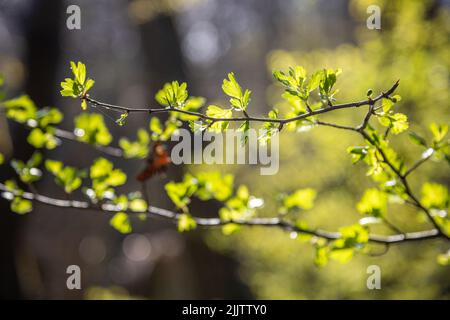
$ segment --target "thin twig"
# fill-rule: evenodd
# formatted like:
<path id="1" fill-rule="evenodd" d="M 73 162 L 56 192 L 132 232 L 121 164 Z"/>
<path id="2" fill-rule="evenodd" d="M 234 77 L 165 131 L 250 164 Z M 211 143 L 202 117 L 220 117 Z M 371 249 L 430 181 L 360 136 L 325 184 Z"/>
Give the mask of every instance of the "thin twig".
<path id="1" fill-rule="evenodd" d="M 319 125 L 332 127 L 334 128 L 346 130 L 353 131 L 358 131 L 357 128 L 346 126 L 336 124 L 332 123 L 329 123 L 321 121 L 316 121 L 315 124 Z"/>
<path id="2" fill-rule="evenodd" d="M 109 146 L 104 146 L 97 144 L 90 144 L 96 149 L 97 149 L 102 152 L 115 157 L 123 157 L 123 151 L 119 148 L 117 148 Z M 73 133 L 69 131 L 57 128 L 56 127 L 54 134 L 57 137 L 68 140 L 77 142 L 81 142 L 80 141 L 77 136 Z"/>
<path id="3" fill-rule="evenodd" d="M 430 154 L 425 157 L 423 157 L 417 161 L 404 173 L 404 177 L 406 177 L 410 174 L 420 166 L 426 162 L 426 161 L 430 159 L 434 152 L 431 152 Z"/>

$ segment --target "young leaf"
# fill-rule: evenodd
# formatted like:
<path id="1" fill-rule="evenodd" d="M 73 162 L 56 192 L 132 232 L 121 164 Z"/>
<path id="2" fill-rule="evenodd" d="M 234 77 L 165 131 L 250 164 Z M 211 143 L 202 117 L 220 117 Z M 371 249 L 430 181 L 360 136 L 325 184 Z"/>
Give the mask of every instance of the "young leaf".
<path id="1" fill-rule="evenodd" d="M 40 164 L 42 160 L 42 154 L 36 151 L 26 163 L 20 160 L 12 160 L 11 165 L 14 169 L 19 177 L 21 181 L 27 184 L 37 181 L 41 178 L 42 174 L 41 170 L 37 168 Z"/>
<path id="2" fill-rule="evenodd" d="M 413 132 L 410 132 L 409 135 L 409 139 L 410 137 L 411 141 L 418 145 L 425 147 L 427 147 L 427 143 L 425 139 L 419 135 Z"/>
<path id="3" fill-rule="evenodd" d="M 368 152 L 368 147 L 366 146 L 355 146 L 347 148 L 347 152 L 352 155 L 352 162 L 355 163 L 365 158 Z"/>
<path id="4" fill-rule="evenodd" d="M 449 196 L 447 188 L 443 185 L 440 184 L 427 182 L 423 185 L 421 190 L 422 196 L 421 202 L 426 208 L 445 209 L 449 206 Z"/>
<path id="5" fill-rule="evenodd" d="M 129 114 L 130 113 L 126 112 L 121 114 L 120 118 L 119 118 L 115 121 L 119 126 L 123 126 L 125 123 L 125 121 Z"/>
<path id="6" fill-rule="evenodd" d="M 160 122 L 159 118 L 155 117 L 152 117 L 150 121 L 150 123 L 149 128 L 152 134 L 152 139 L 154 140 L 158 140 L 159 136 L 163 133 L 163 129 Z"/>
<path id="7" fill-rule="evenodd" d="M 175 107 L 182 108 L 188 98 L 187 85 L 185 82 L 180 85 L 178 81 L 173 81 L 170 83 L 166 83 L 161 90 L 159 90 L 155 96 L 156 101 L 161 105 L 167 107 Z"/>
<path id="8" fill-rule="evenodd" d="M 250 101 L 251 90 L 246 89 L 243 93 L 242 89 L 238 83 L 235 78 L 234 73 L 228 73 L 228 79 L 223 80 L 222 88 L 225 94 L 230 95 L 230 102 L 233 107 L 238 110 L 242 111 L 246 109 Z"/>
<path id="9" fill-rule="evenodd" d="M 150 141 L 150 137 L 147 131 L 143 129 L 139 129 L 137 133 L 138 139 L 137 141 L 131 141 L 126 138 L 121 138 L 119 141 L 119 147 L 123 150 L 125 158 L 138 158 L 142 159 L 147 157 L 149 149 L 148 145 Z"/>
<path id="10" fill-rule="evenodd" d="M 51 150 L 57 147 L 58 143 L 58 141 L 56 137 L 51 133 L 47 131 L 47 132 L 42 131 L 40 128 L 34 128 L 29 134 L 27 138 L 27 142 L 31 145 L 38 149 L 46 147 L 44 148 Z"/>
<path id="11" fill-rule="evenodd" d="M 430 126 L 430 130 L 432 134 L 434 143 L 438 143 L 442 141 L 446 135 L 448 131 L 448 126 L 449 125 L 445 124 L 440 125 L 436 123 L 432 123 Z"/>
<path id="12" fill-rule="evenodd" d="M 232 116 L 232 110 L 230 109 L 223 109 L 219 107 L 214 105 L 211 105 L 207 107 L 206 115 L 210 117 L 224 119 L 233 117 Z M 221 132 L 227 129 L 229 124 L 229 121 L 214 121 L 209 128 L 211 131 L 220 132 Z"/>
<path id="13" fill-rule="evenodd" d="M 112 136 L 107 128 L 102 115 L 95 113 L 82 113 L 74 119 L 75 130 L 74 132 L 78 139 L 79 140 L 90 144 L 107 145 L 112 141 Z"/>
<path id="14" fill-rule="evenodd" d="M 113 169 L 113 164 L 105 158 L 97 158 L 92 165 L 90 169 L 90 177 L 92 181 L 92 188 L 94 191 L 97 198 L 103 199 L 108 191 L 112 192 L 112 194 L 114 190 L 110 187 L 116 187 L 121 185 L 125 183 L 127 178 L 126 174 L 119 169 Z"/>
<path id="15" fill-rule="evenodd" d="M 232 72 L 228 74 L 228 79 L 224 79 L 223 81 L 222 88 L 225 94 L 229 96 L 237 99 L 241 99 L 242 95 L 242 90 L 240 86 L 237 82 L 236 80 L 233 72 Z"/>
<path id="16" fill-rule="evenodd" d="M 57 184 L 64 188 L 64 191 L 69 194 L 71 193 L 80 187 L 82 183 L 82 178 L 85 177 L 85 173 L 83 170 L 79 170 L 73 167 L 67 166 L 63 167 L 62 162 L 53 160 L 46 160 L 45 165 L 46 169 L 54 175 L 56 184 Z"/>
<path id="17" fill-rule="evenodd" d="M 321 70 L 316 72 L 311 76 L 311 77 L 308 83 L 307 88 L 309 92 L 310 92 L 318 88 L 323 78 L 324 73 L 323 70 Z"/>
<path id="18" fill-rule="evenodd" d="M 145 200 L 141 199 L 134 199 L 129 202 L 129 209 L 135 212 L 146 212 L 148 207 L 148 206 Z"/>
<path id="19" fill-rule="evenodd" d="M 313 208 L 314 202 L 316 195 L 316 190 L 309 188 L 305 189 L 299 189 L 293 193 L 287 196 L 283 200 L 283 208 L 287 210 L 298 208 L 306 210 Z"/>
<path id="20" fill-rule="evenodd" d="M 126 234 L 131 233 L 132 229 L 131 223 L 129 218 L 127 214 L 123 212 L 117 212 L 110 220 L 110 225 L 118 231 L 123 234 Z"/>
<path id="21" fill-rule="evenodd" d="M 30 200 L 24 199 L 20 197 L 15 197 L 11 203 L 10 207 L 12 211 L 18 214 L 25 214 L 31 212 L 33 208 L 32 203 Z"/>
<path id="22" fill-rule="evenodd" d="M 395 113 L 397 114 L 388 114 L 384 116 L 378 118 L 380 124 L 386 127 L 390 127 L 393 134 L 398 134 L 408 129 L 409 126 L 407 117 L 405 114 L 399 113 Z"/>
<path id="23" fill-rule="evenodd" d="M 5 108 L 6 113 L 6 117 L 20 123 L 25 123 L 30 120 L 33 120 L 37 118 L 37 108 L 33 101 L 32 101 L 28 95 L 23 95 L 16 98 L 11 99 L 3 102 L 0 106 L 1 107 Z"/>
<path id="24" fill-rule="evenodd" d="M 44 128 L 45 128 L 50 125 L 59 124 L 63 119 L 63 115 L 58 109 L 54 108 L 42 108 L 44 109 L 40 109 L 37 113 L 37 120 L 39 124 L 39 127 Z"/>
<path id="25" fill-rule="evenodd" d="M 91 89 L 94 84 L 94 81 L 90 79 L 86 79 L 86 66 L 81 62 L 76 63 L 71 60 L 70 64 L 72 72 L 74 76 L 73 79 L 67 77 L 61 84 L 62 89 L 60 92 L 62 96 L 66 96 L 76 98 L 81 98 L 85 97 L 89 89 Z M 82 99 L 81 104 L 82 109 L 85 110 L 87 107 L 87 103 L 86 99 Z"/>
<path id="26" fill-rule="evenodd" d="M 178 225 L 178 231 L 180 232 L 189 231 L 195 229 L 197 225 L 196 221 L 194 220 L 190 214 L 184 213 L 186 214 L 182 214 L 179 216 Z"/>
<path id="27" fill-rule="evenodd" d="M 371 188 L 366 190 L 361 200 L 357 205 L 357 210 L 362 214 L 368 215 L 376 217 L 381 217 L 385 216 L 387 209 L 387 195 L 383 192 L 375 188 Z"/>

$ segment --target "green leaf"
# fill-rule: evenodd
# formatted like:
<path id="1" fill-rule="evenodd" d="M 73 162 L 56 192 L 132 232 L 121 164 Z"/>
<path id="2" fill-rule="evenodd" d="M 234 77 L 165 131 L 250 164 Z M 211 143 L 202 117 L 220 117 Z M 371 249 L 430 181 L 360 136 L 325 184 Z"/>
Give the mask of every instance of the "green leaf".
<path id="1" fill-rule="evenodd" d="M 406 115 L 401 113 L 397 113 L 392 116 L 392 125 L 391 132 L 394 134 L 398 134 L 402 132 L 407 130 L 409 126 L 408 121 L 408 119 Z"/>
<path id="2" fill-rule="evenodd" d="M 259 143 L 260 145 L 264 145 L 268 143 L 272 138 L 273 136 L 279 132 L 279 126 L 277 123 L 271 122 L 265 122 L 262 128 L 262 132 L 258 138 Z M 278 110 L 276 109 L 272 109 L 272 110 L 268 112 L 268 117 L 271 119 L 277 119 L 278 117 Z"/>
<path id="3" fill-rule="evenodd" d="M 322 70 L 315 72 L 311 77 L 309 81 L 307 87 L 309 93 L 317 88 L 318 88 L 323 78 L 323 76 L 324 74 Z"/>
<path id="4" fill-rule="evenodd" d="M 150 141 L 150 137 L 147 131 L 143 129 L 139 129 L 137 133 L 138 141 L 131 141 L 126 138 L 121 138 L 119 141 L 119 147 L 123 150 L 125 158 L 138 158 L 142 159 L 147 157 L 149 148 L 148 149 L 148 145 Z"/>
<path id="5" fill-rule="evenodd" d="M 283 85 L 289 87 L 291 84 L 291 77 L 290 77 L 283 72 L 281 71 L 275 70 L 273 73 L 274 78 L 278 81 Z M 295 81 L 292 81 L 294 85 L 295 85 Z"/>
<path id="6" fill-rule="evenodd" d="M 58 161 L 49 159 L 45 161 L 45 166 L 47 170 L 51 173 L 55 175 L 60 171 L 62 170 L 63 164 L 61 161 Z"/>
<path id="7" fill-rule="evenodd" d="M 352 248 L 336 248 L 338 249 L 334 249 L 329 252 L 329 257 L 332 259 L 344 264 L 350 262 L 353 257 L 354 253 L 354 249 Z"/>
<path id="8" fill-rule="evenodd" d="M 238 83 L 235 78 L 234 73 L 228 73 L 228 79 L 223 80 L 222 88 L 225 94 L 230 95 L 230 102 L 233 107 L 238 110 L 242 111 L 246 109 L 250 101 L 251 90 L 246 89 L 244 92 Z"/>
<path id="9" fill-rule="evenodd" d="M 177 207 L 178 208 L 184 209 L 190 202 L 190 198 L 191 194 L 189 194 L 189 192 L 191 185 L 185 181 L 177 183 L 172 181 L 165 185 L 165 189 L 167 193 L 167 194 L 172 201 Z"/>
<path id="10" fill-rule="evenodd" d="M 239 231 L 241 228 L 241 226 L 235 223 L 226 223 L 222 228 L 222 233 L 225 235 L 230 235 L 234 233 Z"/>
<path id="11" fill-rule="evenodd" d="M 110 220 L 110 225 L 118 231 L 123 234 L 127 234 L 132 232 L 132 228 L 130 220 L 127 214 L 123 212 L 117 212 Z"/>
<path id="12" fill-rule="evenodd" d="M 58 124 L 63 120 L 63 115 L 58 109 L 54 108 L 42 108 L 44 109 L 40 109 L 37 113 L 37 119 L 41 128 L 45 128 L 49 125 Z"/>
<path id="13" fill-rule="evenodd" d="M 410 137 L 411 141 L 418 145 L 425 147 L 427 147 L 427 144 L 425 139 L 419 135 L 413 132 L 410 132 L 409 135 L 409 139 Z"/>
<path id="14" fill-rule="evenodd" d="M 154 140 L 158 140 L 159 136 L 163 133 L 163 129 L 160 122 L 159 118 L 155 117 L 152 117 L 150 121 L 150 123 L 149 128 L 152 133 L 152 139 Z"/>
<path id="15" fill-rule="evenodd" d="M 314 189 L 308 188 L 304 188 L 306 189 L 299 189 L 290 195 L 286 196 L 283 201 L 283 204 L 284 208 L 288 209 L 298 208 L 306 210 L 312 208 L 314 204 L 314 201 L 316 196 L 316 192 Z"/>
<path id="16" fill-rule="evenodd" d="M 113 164 L 105 158 L 97 158 L 94 162 L 90 169 L 90 177 L 92 181 L 92 187 L 94 191 L 97 198 L 103 199 L 106 191 L 113 191 L 112 187 L 116 187 L 121 185 L 125 183 L 127 178 L 126 174 L 119 169 L 113 169 Z"/>
<path id="17" fill-rule="evenodd" d="M 203 122 L 199 121 L 189 121 L 189 126 L 192 132 L 195 133 L 204 131 L 207 127 Z"/>
<path id="18" fill-rule="evenodd" d="M 251 91 L 247 89 L 246 89 L 243 96 L 241 100 L 242 100 L 242 108 L 244 111 L 250 102 Z"/>
<path id="19" fill-rule="evenodd" d="M 33 208 L 32 203 L 30 200 L 24 199 L 20 197 L 15 197 L 11 203 L 10 207 L 12 211 L 18 214 L 25 214 L 31 212 Z"/>
<path id="20" fill-rule="evenodd" d="M 241 99 L 242 95 L 242 90 L 240 86 L 236 80 L 233 72 L 232 72 L 228 74 L 228 80 L 226 79 L 223 80 L 222 88 L 223 92 L 229 96 L 237 99 Z"/>
<path id="21" fill-rule="evenodd" d="M 148 207 L 148 206 L 145 200 L 141 199 L 134 199 L 129 202 L 129 209 L 135 212 L 146 212 Z"/>
<path id="22" fill-rule="evenodd" d="M 223 109 L 219 107 L 214 105 L 211 105 L 207 107 L 206 115 L 210 117 L 223 119 L 232 117 L 232 110 L 230 109 Z M 227 129 L 229 124 L 229 121 L 215 121 L 209 127 L 210 131 L 219 132 L 221 132 Z"/>
<path id="23" fill-rule="evenodd" d="M 1 166 L 4 162 L 5 158 L 3 154 L 1 152 L 0 155 L 0 164 Z"/>
<path id="24" fill-rule="evenodd" d="M 315 255 L 314 264 L 319 267 L 321 267 L 325 266 L 328 262 L 329 248 L 324 246 L 316 246 L 316 251 Z"/>
<path id="25" fill-rule="evenodd" d="M 176 119 L 170 118 L 165 122 L 165 127 L 163 132 L 161 135 L 157 136 L 154 134 L 152 134 L 152 140 L 166 141 L 168 140 L 175 134 L 182 123 Z"/>
<path id="26" fill-rule="evenodd" d="M 82 99 L 81 102 L 81 106 L 82 110 L 86 110 L 88 105 L 87 106 L 87 102 L 86 99 Z"/>
<path id="27" fill-rule="evenodd" d="M 118 186 L 123 185 L 126 181 L 127 177 L 125 173 L 119 169 L 115 169 L 110 172 L 108 178 L 106 179 L 106 183 L 110 186 Z"/>
<path id="28" fill-rule="evenodd" d="M 178 231 L 180 232 L 189 231 L 195 229 L 197 225 L 196 221 L 194 220 L 190 214 L 185 213 L 180 215 L 178 221 Z"/>
<path id="29" fill-rule="evenodd" d="M 338 251 L 333 254 L 333 258 L 337 259 L 339 261 L 343 262 L 347 262 L 353 255 L 353 250 L 350 254 L 350 251 L 339 251 L 342 250 L 348 249 L 362 250 L 369 241 L 369 233 L 367 227 L 356 224 L 340 228 L 339 231 L 342 237 L 334 241 L 333 240 L 331 251 Z"/>
<path id="30" fill-rule="evenodd" d="M 0 105 L 0 107 L 5 108 L 6 113 L 6 117 L 20 123 L 24 123 L 30 120 L 35 120 L 37 117 L 37 108 L 33 101 L 32 101 L 28 95 L 21 95 L 19 97 L 5 101 Z"/>
<path id="31" fill-rule="evenodd" d="M 357 209 L 361 214 L 370 215 L 376 217 L 381 217 L 385 216 L 387 209 L 387 203 L 388 197 L 385 193 L 375 188 L 371 188 L 366 190 L 361 200 L 357 205 Z"/>
<path id="32" fill-rule="evenodd" d="M 42 160 L 42 154 L 36 151 L 26 163 L 20 160 L 12 160 L 11 165 L 19 176 L 22 182 L 26 183 L 26 184 L 34 182 L 39 180 L 42 176 L 41 170 L 37 168 Z"/>
<path id="33" fill-rule="evenodd" d="M 219 201 L 223 201 L 227 199 L 232 195 L 234 178 L 233 175 L 229 174 L 223 175 L 219 172 L 215 171 L 209 172 L 200 172 L 195 176 L 197 187 L 195 194 L 199 199 L 204 200 L 208 200 L 213 198 Z"/>
<path id="34" fill-rule="evenodd" d="M 391 99 L 386 98 L 382 98 L 381 103 L 382 108 L 384 113 L 388 113 L 395 104 Z"/>
<path id="35" fill-rule="evenodd" d="M 61 84 L 62 89 L 60 92 L 62 96 L 77 98 L 84 97 L 88 91 L 94 85 L 94 81 L 91 79 L 86 79 L 86 66 L 81 62 L 76 63 L 71 60 L 70 65 L 74 78 L 66 78 Z M 81 106 L 84 111 L 87 107 L 87 103 L 85 99 L 82 99 Z"/>
<path id="36" fill-rule="evenodd" d="M 192 96 L 188 98 L 182 109 L 182 110 L 191 111 L 196 111 L 201 108 L 204 104 L 206 100 L 205 98 L 201 97 L 192 97 Z M 189 115 L 187 115 L 181 114 L 180 117 L 181 119 L 181 116 L 188 116 L 188 119 L 183 119 L 184 121 L 191 120 L 192 120 Z"/>
<path id="37" fill-rule="evenodd" d="M 348 148 L 347 147 L 347 151 L 352 157 L 352 162 L 355 163 L 363 159 L 364 159 L 368 152 L 368 147 L 366 146 L 353 146 Z"/>
<path id="38" fill-rule="evenodd" d="M 444 209 L 448 208 L 449 202 L 449 196 L 447 188 L 443 185 L 435 183 L 426 182 L 422 187 L 421 191 L 422 195 L 421 203 L 427 208 Z"/>
<path id="39" fill-rule="evenodd" d="M 450 264 L 450 250 L 443 254 L 439 254 L 437 257 L 437 263 L 443 266 L 449 266 Z"/>
<path id="40" fill-rule="evenodd" d="M 206 100 L 205 98 L 201 97 L 189 97 L 185 103 L 181 108 L 183 110 L 193 112 L 198 112 L 198 108 L 199 109 L 205 104 Z M 199 119 L 199 117 L 194 115 L 192 115 L 176 112 L 170 112 L 170 116 L 173 117 L 180 119 L 182 121 L 195 121 Z"/>
<path id="41" fill-rule="evenodd" d="M 81 94 L 82 90 L 78 84 L 73 80 L 69 78 L 67 78 L 62 82 L 60 84 L 61 88 L 60 94 L 64 97 L 71 97 L 76 98 Z"/>
<path id="42" fill-rule="evenodd" d="M 86 92 L 93 87 L 94 83 L 95 83 L 94 80 L 90 79 L 89 78 L 86 82 L 84 91 Z"/>
<path id="43" fill-rule="evenodd" d="M 96 179 L 108 176 L 109 174 L 113 169 L 113 165 L 111 162 L 104 158 L 99 158 L 94 161 L 94 162 L 90 169 L 90 175 L 91 179 Z"/>
<path id="44" fill-rule="evenodd" d="M 107 145 L 112 141 L 112 136 L 109 131 L 105 124 L 103 116 L 99 114 L 95 113 L 82 113 L 74 119 L 75 130 L 75 134 L 80 141 L 85 142 L 90 144 Z"/>
<path id="45" fill-rule="evenodd" d="M 229 198 L 230 195 L 226 195 L 228 199 L 225 203 L 225 206 L 219 210 L 219 216 L 221 220 L 225 222 L 229 222 L 239 220 L 245 220 L 253 217 L 255 212 L 257 208 L 261 207 L 264 203 L 263 199 L 256 198 L 250 195 L 248 189 L 245 185 L 240 185 L 237 189 L 235 195 Z M 232 187 L 231 182 L 233 178 L 232 176 L 229 177 L 230 181 L 230 192 Z"/>
<path id="46" fill-rule="evenodd" d="M 323 100 L 326 100 L 332 97 L 331 91 L 335 83 L 336 83 L 337 77 L 340 73 L 340 70 L 326 69 L 324 69 L 323 72 L 322 78 L 319 86 L 320 92 L 321 95 Z"/>
<path id="47" fill-rule="evenodd" d="M 164 84 L 163 89 L 159 90 L 155 96 L 156 101 L 162 106 L 171 107 L 182 107 L 185 103 L 188 97 L 187 87 L 186 83 L 179 84 L 178 81 L 172 81 L 174 82 Z"/>
<path id="48" fill-rule="evenodd" d="M 84 64 L 80 62 L 79 61 L 76 65 L 75 62 L 71 61 L 70 63 L 71 69 L 74 75 L 76 81 L 82 85 L 84 84 L 86 76 L 86 68 Z"/>
<path id="49" fill-rule="evenodd" d="M 119 126 L 123 126 L 125 124 L 125 120 L 126 120 L 129 114 L 128 112 L 124 112 L 126 113 L 122 113 L 120 117 L 115 121 Z"/>
<path id="50" fill-rule="evenodd" d="M 389 115 L 389 114 L 378 118 L 380 124 L 386 127 L 391 127 L 391 132 L 394 134 L 398 134 L 408 129 L 409 126 L 407 116 L 404 114 L 400 113 L 396 113 L 396 114 Z"/>
<path id="51" fill-rule="evenodd" d="M 433 137 L 433 141 L 436 143 L 438 143 L 442 141 L 448 132 L 448 125 L 446 124 L 441 124 L 433 123 L 430 125 L 430 129 Z"/>
<path id="52" fill-rule="evenodd" d="M 402 99 L 402 97 L 401 96 L 397 94 L 397 95 L 392 96 L 391 99 L 394 103 L 400 102 Z"/>
<path id="53" fill-rule="evenodd" d="M 65 192 L 69 194 L 71 193 L 80 187 L 82 183 L 82 178 L 86 176 L 84 170 L 79 170 L 70 166 L 65 166 L 64 168 L 62 162 L 49 159 L 45 161 L 45 166 L 47 170 L 55 176 L 55 181 L 59 186 L 63 187 Z"/>
<path id="54" fill-rule="evenodd" d="M 304 67 L 300 66 L 290 67 L 289 73 L 295 80 L 299 85 L 306 77 L 306 71 Z"/>
<path id="55" fill-rule="evenodd" d="M 56 137 L 51 133 L 47 131 L 47 132 L 42 131 L 40 128 L 34 128 L 30 133 L 27 138 L 27 142 L 31 145 L 38 149 L 46 147 L 44 148 L 51 150 L 57 147 L 58 143 L 58 141 Z"/>
<path id="56" fill-rule="evenodd" d="M 306 72 L 304 68 L 300 66 L 297 66 L 289 68 L 289 73 L 288 75 L 281 71 L 274 71 L 273 76 L 285 87 L 285 91 L 298 99 L 306 101 L 308 99 L 310 90 L 309 89 L 313 90 L 315 84 L 314 82 L 318 81 L 319 74 L 315 74 L 314 79 L 305 87 Z"/>
<path id="57" fill-rule="evenodd" d="M 27 160 L 26 166 L 31 168 L 32 167 L 36 167 L 40 165 L 42 161 L 43 158 L 42 153 L 35 151 L 37 152 L 34 152 L 28 161 Z"/>
<path id="58" fill-rule="evenodd" d="M 4 182 L 6 189 L 6 190 L 12 192 L 20 192 L 18 193 L 23 194 L 23 192 L 18 186 L 16 182 L 17 181 L 12 180 L 8 180 Z"/>

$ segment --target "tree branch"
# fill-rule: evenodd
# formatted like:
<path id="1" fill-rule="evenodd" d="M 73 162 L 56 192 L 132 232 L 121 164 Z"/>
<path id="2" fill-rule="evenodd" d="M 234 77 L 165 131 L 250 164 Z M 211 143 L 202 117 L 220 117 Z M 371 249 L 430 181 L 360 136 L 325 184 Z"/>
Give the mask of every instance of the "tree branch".
<path id="1" fill-rule="evenodd" d="M 293 223 L 277 217 L 271 218 L 255 218 L 247 220 L 242 220 L 224 221 L 218 218 L 208 218 L 192 217 L 198 225 L 204 227 L 214 227 L 221 226 L 232 223 L 244 226 L 252 226 L 275 227 L 288 231 L 293 231 L 330 240 L 340 239 L 341 235 L 339 232 L 333 232 L 317 229 L 312 229 L 300 228 Z M 74 200 L 65 200 L 52 198 L 36 193 L 25 192 L 21 194 L 17 191 L 10 191 L 4 184 L 0 183 L 0 191 L 8 192 L 26 199 L 49 206 L 114 213 L 123 211 L 114 204 L 104 204 L 96 206 L 87 202 Z M 428 230 L 390 235 L 369 234 L 369 241 L 375 243 L 394 244 L 404 242 L 440 238 L 444 237 L 437 229 L 430 229 Z M 146 214 L 151 217 L 158 217 L 173 221 L 180 219 L 181 214 L 165 209 L 153 206 L 149 206 Z M 134 212 L 124 211 L 131 214 L 139 214 L 139 212 Z"/>
<path id="2" fill-rule="evenodd" d="M 365 105 L 372 105 L 383 98 L 387 97 L 395 91 L 399 84 L 399 80 L 393 84 L 391 88 L 385 92 L 383 92 L 373 99 L 368 99 L 360 101 L 333 105 L 314 110 L 309 111 L 305 113 L 294 117 L 282 119 L 278 119 L 259 117 L 254 117 L 244 113 L 244 117 L 224 118 L 219 118 L 208 116 L 202 113 L 185 110 L 171 107 L 167 108 L 132 108 L 101 102 L 92 98 L 88 95 L 81 98 L 86 100 L 90 104 L 97 107 L 101 107 L 107 110 L 112 110 L 129 113 L 145 113 L 152 114 L 161 113 L 176 112 L 189 115 L 196 116 L 204 120 L 207 120 L 215 122 L 220 121 L 245 121 L 262 122 L 281 123 L 285 124 L 291 122 L 299 120 L 312 116 L 340 109 L 359 107 Z"/>
<path id="3" fill-rule="evenodd" d="M 97 144 L 88 144 L 90 145 L 96 149 L 102 152 L 115 157 L 123 157 L 123 153 L 122 149 L 109 146 L 104 146 Z M 69 131 L 57 128 L 55 128 L 55 129 L 54 135 L 57 137 L 68 140 L 78 142 L 80 142 L 75 134 Z"/>

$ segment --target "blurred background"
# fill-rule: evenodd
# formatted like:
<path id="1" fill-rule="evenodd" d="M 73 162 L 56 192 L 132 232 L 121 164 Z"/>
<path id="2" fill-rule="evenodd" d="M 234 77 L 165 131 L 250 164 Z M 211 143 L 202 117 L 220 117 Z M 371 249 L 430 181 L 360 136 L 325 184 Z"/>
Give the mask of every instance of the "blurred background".
<path id="1" fill-rule="evenodd" d="M 81 111 L 76 101 L 59 97 L 59 83 L 68 73 L 68 62 L 74 60 L 86 63 L 89 76 L 97 81 L 91 95 L 102 101 L 131 106 L 153 105 L 155 92 L 170 80 L 187 81 L 190 94 L 204 96 L 210 102 L 227 103 L 219 87 L 227 73 L 234 70 L 241 85 L 252 90 L 251 114 L 264 114 L 273 106 L 283 108 L 279 88 L 272 84 L 271 70 L 299 64 L 311 72 L 322 67 L 343 69 L 338 81 L 339 101 L 361 100 L 369 87 L 377 92 L 390 87 L 395 80 L 402 79 L 398 92 L 403 98 L 398 110 L 409 116 L 411 129 L 427 137 L 430 122 L 449 123 L 450 35 L 450 1 L 446 0 L 315 0 L 100 0 L 96 1 L 0 0 L 0 72 L 6 76 L 8 96 L 12 97 L 27 92 L 38 106 L 57 106 L 66 116 L 61 126 L 72 131 L 74 116 Z M 358 256 L 346 265 L 333 262 L 322 268 L 314 267 L 312 246 L 275 229 L 250 228 L 226 237 L 218 230 L 201 230 L 179 234 L 172 223 L 152 219 L 135 224 L 132 235 L 122 235 L 110 227 L 106 215 L 36 206 L 34 212 L 21 216 L 10 212 L 8 202 L 0 200 L 0 294 L 1 298 L 44 299 L 92 299 L 115 298 L 170 299 L 262 298 L 267 299 L 410 299 L 450 299 L 450 269 L 436 264 L 436 255 L 449 249 L 448 243 L 438 240 L 394 246 L 382 257 Z M 216 169 L 236 174 L 236 183 L 246 183 L 253 194 L 267 199 L 261 215 L 271 215 L 277 206 L 273 194 L 310 186 L 318 190 L 316 207 L 301 217 L 312 225 L 333 229 L 356 222 L 360 217 L 354 208 L 365 188 L 372 185 L 363 165 L 353 165 L 345 151 L 348 146 L 361 144 L 358 136 L 328 128 L 315 128 L 307 132 L 282 133 L 280 139 L 280 170 L 276 176 L 260 176 L 257 166 L 207 166 L 171 167 L 166 177 L 153 179 L 150 187 L 152 205 L 171 208 L 162 186 L 170 180 L 179 180 L 184 172 Z M 7 120 L 0 114 L 0 153 L 26 160 L 33 151 L 26 141 L 27 130 Z M 55 150 L 46 152 L 46 156 L 63 160 L 67 165 L 88 166 L 100 153 L 82 144 L 66 143 Z M 448 165 L 429 162 L 411 178 L 416 193 L 424 180 L 450 185 Z M 414 210 L 395 205 L 390 207 L 390 220 L 411 231 L 427 227 Z M 119 127 L 107 118 L 108 127 L 115 137 L 134 136 L 137 127 L 148 127 L 148 118 L 130 116 L 125 127 Z M 391 140 L 409 164 L 419 157 L 422 149 L 409 143 L 406 134 Z M 380 265 L 382 272 L 382 290 L 367 290 L 366 285 L 366 267 L 373 264 Z M 66 290 L 67 265 L 80 265 L 82 273 L 82 290 Z M 364 110 L 349 110 L 323 117 L 338 123 L 357 124 Z M 381 7 L 381 31 L 366 28 L 367 7 L 373 4 Z M 81 30 L 68 30 L 66 9 L 73 3 L 81 8 Z M 36 184 L 42 194 L 62 196 L 50 176 Z M 195 202 L 193 213 L 215 215 L 219 204 Z M 132 177 L 142 168 L 142 162 L 113 160 Z M 0 169 L 1 182 L 13 176 L 12 170 L 3 165 Z M 139 189 L 138 184 L 130 180 L 125 191 Z"/>

